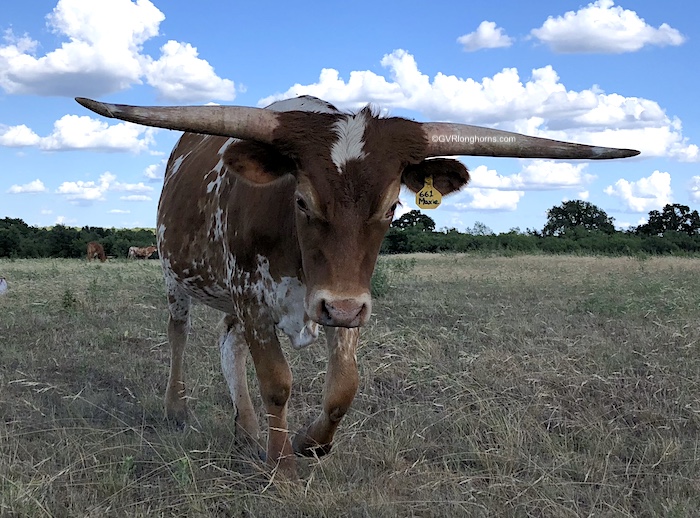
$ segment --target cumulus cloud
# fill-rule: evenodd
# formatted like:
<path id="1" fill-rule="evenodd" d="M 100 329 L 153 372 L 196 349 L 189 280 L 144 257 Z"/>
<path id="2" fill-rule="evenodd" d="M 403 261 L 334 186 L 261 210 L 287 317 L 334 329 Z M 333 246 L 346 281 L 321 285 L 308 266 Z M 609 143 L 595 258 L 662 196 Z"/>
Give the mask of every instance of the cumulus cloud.
<path id="1" fill-rule="evenodd" d="M 529 80 L 522 79 L 517 69 L 507 68 L 480 81 L 439 73 L 432 79 L 420 71 L 414 57 L 403 49 L 383 56 L 380 64 L 389 70 L 390 80 L 371 71 L 352 71 L 346 83 L 335 69 L 322 69 L 318 82 L 306 85 L 296 84 L 284 92 L 261 99 L 258 105 L 265 106 L 274 101 L 305 94 L 323 98 L 343 108 L 356 109 L 370 101 L 383 107 L 414 110 L 433 120 L 443 120 L 489 126 L 533 135 L 598 145 L 640 149 L 645 156 L 667 156 L 685 161 L 700 161 L 700 151 L 683 136 L 681 120 L 670 118 L 656 102 L 648 99 L 606 93 L 596 85 L 580 91 L 568 89 L 551 66 L 532 70 Z"/>
<path id="2" fill-rule="evenodd" d="M 197 49 L 189 44 L 170 40 L 161 49 L 162 56 L 158 60 L 150 61 L 146 67 L 145 74 L 149 84 L 157 89 L 160 98 L 169 101 L 186 103 L 196 99 L 207 100 L 213 98 L 224 100 L 232 100 L 235 96 L 235 86 L 233 81 L 226 79 L 219 78 L 210 64 L 198 57 Z"/>
<path id="3" fill-rule="evenodd" d="M 456 208 L 458 210 L 510 211 L 515 211 L 520 200 L 524 195 L 525 191 L 506 191 L 495 189 L 487 189 L 468 187 L 464 189 L 449 202 L 447 206 Z"/>
<path id="4" fill-rule="evenodd" d="M 575 164 L 548 160 L 534 160 L 524 164 L 520 172 L 505 176 L 483 165 L 477 167 L 470 172 L 471 178 L 470 186 L 487 189 L 536 191 L 543 190 L 551 190 L 571 188 L 578 188 L 591 182 L 595 179 L 594 175 L 585 174 L 586 163 Z"/>
<path id="5" fill-rule="evenodd" d="M 693 176 L 688 187 L 690 197 L 692 201 L 696 203 L 700 203 L 700 176 Z"/>
<path id="6" fill-rule="evenodd" d="M 151 197 L 145 194 L 153 191 L 152 187 L 148 186 L 141 182 L 134 184 L 118 182 L 116 175 L 107 172 L 102 174 L 97 182 L 93 181 L 68 181 L 61 184 L 56 191 L 57 194 L 65 195 L 67 200 L 74 204 L 87 205 L 97 201 L 105 201 L 107 192 L 121 192 L 134 193 L 119 197 L 121 200 L 130 201 L 151 201 Z"/>
<path id="7" fill-rule="evenodd" d="M 17 147 L 34 146 L 40 143 L 40 137 L 25 125 L 9 126 L 0 125 L 0 145 L 10 147 Z"/>
<path id="8" fill-rule="evenodd" d="M 32 194 L 45 192 L 48 190 L 40 179 L 37 179 L 33 181 L 23 185 L 12 185 L 7 192 L 11 194 L 19 194 L 28 193 Z"/>
<path id="9" fill-rule="evenodd" d="M 567 53 L 620 53 L 637 51 L 648 45 L 663 46 L 670 45 L 677 46 L 683 44 L 686 39 L 679 31 L 664 23 L 657 28 L 648 24 L 633 11 L 614 5 L 613 0 L 598 0 L 578 10 L 566 12 L 563 16 L 554 17 L 550 16 L 541 27 L 531 31 L 531 35 L 543 43 L 547 44 L 554 52 Z"/>
<path id="10" fill-rule="evenodd" d="M 96 201 L 104 201 L 106 192 L 109 188 L 110 184 L 116 179 L 116 176 L 110 173 L 105 173 L 99 177 L 99 182 L 87 181 L 63 182 L 58 188 L 56 193 L 63 195 L 71 202 L 77 204 L 87 204 Z"/>
<path id="11" fill-rule="evenodd" d="M 460 210 L 475 210 L 516 211 L 519 202 L 527 191 L 536 191 L 570 189 L 580 188 L 594 180 L 596 176 L 585 173 L 586 163 L 575 164 L 543 160 L 534 160 L 525 162 L 520 172 L 508 175 L 499 174 L 495 169 L 489 169 L 483 165 L 478 166 L 470 171 L 471 180 L 467 188 L 448 198 L 447 205 Z"/>
<path id="12" fill-rule="evenodd" d="M 151 197 L 144 195 L 129 195 L 127 196 L 121 196 L 119 199 L 123 201 L 138 202 L 152 201 Z"/>
<path id="13" fill-rule="evenodd" d="M 625 179 L 620 179 L 616 183 L 605 188 L 604 192 L 609 195 L 620 198 L 626 210 L 632 212 L 648 212 L 655 209 L 658 210 L 664 206 L 672 203 L 671 175 L 667 172 L 661 172 L 656 170 L 648 177 L 644 177 L 636 181 L 629 181 Z"/>
<path id="14" fill-rule="evenodd" d="M 505 34 L 504 29 L 496 26 L 495 22 L 487 21 L 483 21 L 474 32 L 461 36 L 457 39 L 458 43 L 462 44 L 464 50 L 468 52 L 472 52 L 477 50 L 484 49 L 508 47 L 512 45 L 513 39 Z"/>
<path id="15" fill-rule="evenodd" d="M 108 2 L 95 2 L 91 0 L 60 0 L 47 18 L 47 26 L 62 41 L 61 46 L 42 55 L 37 55 L 39 44 L 28 35 L 17 36 L 11 31 L 5 31 L 4 44 L 0 45 L 0 88 L 9 94 L 52 96 L 81 96 L 100 97 L 122 90 L 145 81 L 153 86 L 163 100 L 177 102 L 205 102 L 213 99 L 232 100 L 235 96 L 234 82 L 218 77 L 209 63 L 198 57 L 197 50 L 189 44 L 170 40 L 161 49 L 161 55 L 156 58 L 144 53 L 144 43 L 159 35 L 159 26 L 166 16 L 148 0 L 112 0 Z"/>
<path id="16" fill-rule="evenodd" d="M 152 164 L 145 169 L 143 173 L 144 177 L 150 182 L 159 182 L 163 181 L 167 160 L 168 159 L 164 159 L 156 164 Z"/>
<path id="17" fill-rule="evenodd" d="M 154 142 L 154 134 L 159 130 L 125 122 L 110 125 L 106 122 L 86 116 L 66 115 L 54 123 L 53 133 L 45 137 L 38 136 L 26 126 L 0 127 L 0 145 L 11 147 L 35 146 L 44 150 L 54 151 L 84 149 L 96 149 L 110 151 L 132 152 L 137 153 L 147 151 Z"/>
<path id="18" fill-rule="evenodd" d="M 141 182 L 135 184 L 123 183 L 115 181 L 110 187 L 110 191 L 126 192 L 135 193 L 139 193 L 139 194 L 152 192 L 154 190 L 153 187 L 148 186 Z"/>

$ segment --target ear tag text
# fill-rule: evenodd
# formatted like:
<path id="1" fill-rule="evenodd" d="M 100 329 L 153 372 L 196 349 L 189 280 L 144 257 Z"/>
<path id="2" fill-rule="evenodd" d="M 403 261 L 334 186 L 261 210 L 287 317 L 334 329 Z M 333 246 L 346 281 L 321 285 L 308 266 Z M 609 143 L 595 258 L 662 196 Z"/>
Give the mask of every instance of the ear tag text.
<path id="1" fill-rule="evenodd" d="M 419 208 L 426 209 L 435 209 L 440 205 L 442 198 L 441 194 L 433 185 L 433 176 L 426 176 L 423 187 L 420 191 L 416 193 L 416 204 Z"/>

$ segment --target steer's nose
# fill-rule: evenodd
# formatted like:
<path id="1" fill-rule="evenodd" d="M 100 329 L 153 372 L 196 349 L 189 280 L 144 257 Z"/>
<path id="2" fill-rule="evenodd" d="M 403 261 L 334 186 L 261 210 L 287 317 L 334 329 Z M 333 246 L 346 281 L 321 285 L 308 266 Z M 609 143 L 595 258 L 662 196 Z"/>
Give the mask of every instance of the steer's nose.
<path id="1" fill-rule="evenodd" d="M 310 316 L 320 324 L 329 326 L 350 328 L 364 325 L 370 317 L 371 311 L 371 298 L 369 294 L 352 297 L 334 297 L 330 292 L 322 292 L 311 298 Z"/>
<path id="2" fill-rule="evenodd" d="M 337 300 L 321 300 L 321 324 L 342 327 L 355 327 L 360 326 L 363 322 L 363 315 L 367 310 L 367 306 L 364 302 L 353 299 L 341 299 Z"/>

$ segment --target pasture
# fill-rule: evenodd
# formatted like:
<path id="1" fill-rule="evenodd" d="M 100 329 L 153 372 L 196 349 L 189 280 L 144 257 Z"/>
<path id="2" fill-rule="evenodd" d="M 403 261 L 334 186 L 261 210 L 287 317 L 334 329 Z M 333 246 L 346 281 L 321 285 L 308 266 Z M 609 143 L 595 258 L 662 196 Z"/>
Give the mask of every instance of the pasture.
<path id="1" fill-rule="evenodd" d="M 194 308 L 191 339 L 186 354 L 190 405 L 196 418 L 184 432 L 171 429 L 163 419 L 162 399 L 167 379 L 166 305 L 158 261 L 113 260 L 89 264 L 82 260 L 0 260 L 0 272 L 10 286 L 0 303 L 0 516 L 282 516 L 289 517 L 498 516 L 595 517 L 696 516 L 700 513 L 700 260 L 680 258 L 623 258 L 528 256 L 510 257 L 419 255 L 413 268 L 406 268 L 406 258 L 382 258 L 387 293 L 375 301 L 371 323 L 364 329 L 358 354 L 361 388 L 327 458 L 299 460 L 300 481 L 283 480 L 235 444 L 232 404 L 219 367 L 216 312 L 200 305 Z M 327 356 L 322 341 L 298 352 L 285 345 L 295 378 L 289 413 L 292 432 L 318 414 Z M 254 397 L 257 393 L 253 370 L 248 373 Z"/>

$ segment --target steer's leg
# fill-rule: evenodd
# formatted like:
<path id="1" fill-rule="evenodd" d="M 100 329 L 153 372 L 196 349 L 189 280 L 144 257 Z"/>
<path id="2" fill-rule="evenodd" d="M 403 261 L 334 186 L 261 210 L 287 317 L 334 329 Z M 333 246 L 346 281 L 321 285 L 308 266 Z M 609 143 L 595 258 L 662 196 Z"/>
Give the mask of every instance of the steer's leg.
<path id="1" fill-rule="evenodd" d="M 177 286 L 175 282 L 166 280 L 166 286 L 168 298 L 168 306 L 170 314 L 168 326 L 168 340 L 171 348 L 170 371 L 165 397 L 165 406 L 167 418 L 174 421 L 178 426 L 183 426 L 187 417 L 187 406 L 184 377 L 184 354 L 189 326 L 190 297 L 184 293 Z"/>
<path id="2" fill-rule="evenodd" d="M 359 328 L 345 328 L 325 327 L 328 346 L 329 359 L 324 388 L 323 410 L 320 416 L 305 429 L 299 432 L 294 439 L 294 451 L 303 455 L 324 455 L 330 451 L 335 432 L 342 418 L 350 406 L 355 396 L 359 382 L 356 359 L 356 349 L 359 338 Z"/>
<path id="3" fill-rule="evenodd" d="M 292 374 L 281 347 L 272 322 L 264 318 L 256 318 L 252 326 L 246 326 L 245 333 L 255 367 L 263 402 L 265 406 L 268 420 L 268 433 L 266 453 L 267 464 L 273 467 L 279 466 L 282 472 L 291 477 L 296 477 L 296 472 L 294 455 L 288 433 L 287 414 L 287 403 L 291 392 L 292 380 Z"/>
<path id="4" fill-rule="evenodd" d="M 249 393 L 246 372 L 246 363 L 248 352 L 248 347 L 240 320 L 232 315 L 228 315 L 223 319 L 224 328 L 219 341 L 222 371 L 227 383 L 236 412 L 236 428 L 237 436 L 242 442 L 252 445 L 258 446 L 259 430 L 257 418 Z"/>

